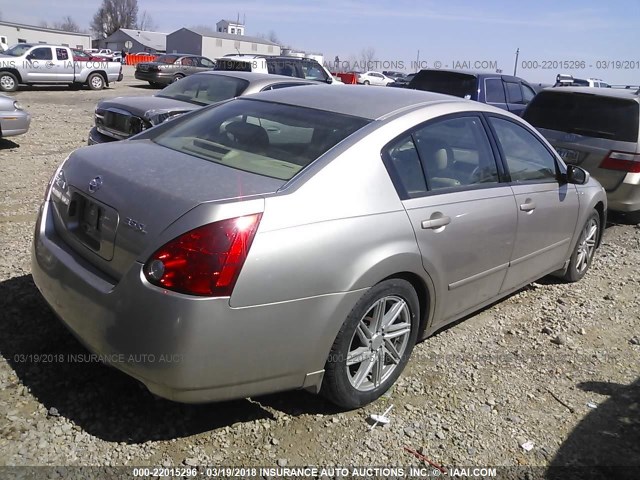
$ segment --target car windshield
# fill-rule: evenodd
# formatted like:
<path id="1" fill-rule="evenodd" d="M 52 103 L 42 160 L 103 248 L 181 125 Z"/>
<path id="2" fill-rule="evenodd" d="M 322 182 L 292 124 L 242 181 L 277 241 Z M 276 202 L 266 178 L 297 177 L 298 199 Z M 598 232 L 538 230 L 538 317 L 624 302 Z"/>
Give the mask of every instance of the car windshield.
<path id="1" fill-rule="evenodd" d="M 75 57 L 90 58 L 90 56 L 86 53 L 80 50 L 74 49 L 72 49 L 73 54 Z"/>
<path id="2" fill-rule="evenodd" d="M 451 95 L 467 99 L 477 100 L 477 78 L 473 75 L 463 73 L 443 71 L 422 70 L 416 74 L 408 86 L 409 88 Z"/>
<path id="3" fill-rule="evenodd" d="M 21 56 L 25 54 L 31 47 L 31 45 L 25 44 L 16 44 L 5 51 L 4 50 L 3 55 L 17 56 Z"/>
<path id="4" fill-rule="evenodd" d="M 301 170 L 334 146 L 367 124 L 370 120 L 320 110 L 246 99 L 237 99 L 214 107 L 204 109 L 195 115 L 188 117 L 173 127 L 151 138 L 155 143 L 174 150 L 209 161 L 226 165 L 233 168 L 283 180 L 289 180 Z"/>
<path id="5" fill-rule="evenodd" d="M 616 98 L 575 92 L 569 93 L 550 91 L 543 91 L 536 96 L 523 115 L 524 119 L 537 128 L 541 128 L 619 141 L 638 142 L 639 121 L 640 117 L 639 104 L 632 99 Z"/>
<path id="6" fill-rule="evenodd" d="M 207 74 L 196 74 L 185 78 L 168 86 L 155 96 L 169 98 L 188 102 L 199 105 L 207 105 L 230 99 L 241 95 L 250 83 L 247 80 L 223 75 Z"/>
<path id="7" fill-rule="evenodd" d="M 154 63 L 173 64 L 174 64 L 179 57 L 174 55 L 162 55 L 153 60 Z"/>

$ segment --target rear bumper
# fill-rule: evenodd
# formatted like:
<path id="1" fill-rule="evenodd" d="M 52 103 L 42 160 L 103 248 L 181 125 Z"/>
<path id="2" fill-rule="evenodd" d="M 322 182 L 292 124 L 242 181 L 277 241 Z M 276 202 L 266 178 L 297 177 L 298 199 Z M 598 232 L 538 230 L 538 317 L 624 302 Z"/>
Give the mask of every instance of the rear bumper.
<path id="1" fill-rule="evenodd" d="M 324 364 L 335 335 L 327 326 L 346 316 L 363 291 L 348 292 L 243 308 L 231 308 L 228 298 L 196 298 L 167 291 L 148 284 L 142 272 L 142 265 L 136 262 L 116 285 L 71 250 L 55 233 L 49 201 L 41 207 L 36 227 L 32 252 L 32 272 L 34 281 L 45 299 L 57 315 L 81 342 L 104 361 L 141 381 L 155 394 L 176 401 L 191 403 L 224 400 L 299 388 L 316 388 L 320 385 Z"/>
<path id="2" fill-rule="evenodd" d="M 153 83 L 164 84 L 170 84 L 172 80 L 173 76 L 172 74 L 160 72 L 144 72 L 137 70 L 135 72 L 135 79 L 141 80 Z"/>
<path id="3" fill-rule="evenodd" d="M 609 191 L 607 193 L 609 209 L 613 211 L 626 212 L 631 212 L 640 211 L 640 173 L 628 173 L 615 190 Z"/>
<path id="4" fill-rule="evenodd" d="M 0 113 L 0 137 L 6 137 L 20 135 L 26 133 L 28 130 L 30 125 L 31 117 L 29 113 L 19 110 L 9 112 L 4 112 Z"/>

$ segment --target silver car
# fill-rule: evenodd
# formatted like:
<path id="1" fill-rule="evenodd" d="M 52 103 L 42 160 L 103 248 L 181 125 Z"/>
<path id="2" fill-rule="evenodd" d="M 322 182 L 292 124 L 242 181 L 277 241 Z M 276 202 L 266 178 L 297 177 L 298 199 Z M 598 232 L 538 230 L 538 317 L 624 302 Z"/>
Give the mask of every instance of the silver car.
<path id="1" fill-rule="evenodd" d="M 317 84 L 316 82 L 284 76 L 249 72 L 218 72 L 211 71 L 198 73 L 171 84 L 153 96 L 129 96 L 103 100 L 99 102 L 95 110 L 95 125 L 89 133 L 88 145 L 125 139 L 146 129 L 185 113 L 232 98 L 269 90 L 305 85 Z"/>
<path id="2" fill-rule="evenodd" d="M 29 129 L 31 118 L 30 114 L 24 110 L 20 103 L 13 98 L 4 94 L 0 94 L 0 138 L 19 135 L 26 133 Z"/>
<path id="3" fill-rule="evenodd" d="M 124 141 L 82 148 L 70 155 L 53 176 L 37 219 L 32 258 L 33 278 L 48 303 L 73 333 L 100 358 L 143 382 L 154 394 L 181 402 L 215 401 L 293 389 L 319 392 L 342 407 L 355 408 L 377 399 L 396 381 L 405 366 L 416 341 L 547 274 L 555 273 L 568 281 L 577 281 L 586 273 L 601 238 L 607 204 L 603 188 L 580 167 L 566 167 L 548 143 L 526 123 L 510 113 L 479 103 L 433 93 L 400 89 L 314 86 L 265 92 L 203 108 Z"/>
<path id="4" fill-rule="evenodd" d="M 640 91 L 608 88 L 565 87 L 545 89 L 536 96 L 525 112 L 524 118 L 537 128 L 556 149 L 566 163 L 581 166 L 597 179 L 607 191 L 609 208 L 615 211 L 623 212 L 633 221 L 640 223 Z"/>

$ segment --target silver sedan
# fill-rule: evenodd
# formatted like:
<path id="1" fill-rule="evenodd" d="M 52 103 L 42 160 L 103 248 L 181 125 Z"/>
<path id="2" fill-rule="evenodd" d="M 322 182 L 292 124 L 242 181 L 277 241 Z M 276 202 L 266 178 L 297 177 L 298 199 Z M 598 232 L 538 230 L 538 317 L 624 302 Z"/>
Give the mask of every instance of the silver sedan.
<path id="1" fill-rule="evenodd" d="M 321 393 L 340 406 L 353 409 L 377 399 L 397 380 L 418 340 L 550 273 L 574 282 L 586 274 L 602 235 L 607 205 L 604 189 L 581 168 L 565 165 L 545 139 L 519 117 L 487 105 L 433 93 L 401 89 L 311 86 L 260 93 L 194 111 L 128 140 L 78 149 L 55 171 L 37 220 L 32 257 L 33 278 L 49 305 L 76 336 L 100 358 L 143 382 L 154 394 L 181 402 L 208 402 L 299 388 Z"/>
<path id="2" fill-rule="evenodd" d="M 11 97 L 0 93 L 0 138 L 19 135 L 26 133 L 29 128 L 31 117 L 29 113 L 25 111 L 18 101 Z"/>

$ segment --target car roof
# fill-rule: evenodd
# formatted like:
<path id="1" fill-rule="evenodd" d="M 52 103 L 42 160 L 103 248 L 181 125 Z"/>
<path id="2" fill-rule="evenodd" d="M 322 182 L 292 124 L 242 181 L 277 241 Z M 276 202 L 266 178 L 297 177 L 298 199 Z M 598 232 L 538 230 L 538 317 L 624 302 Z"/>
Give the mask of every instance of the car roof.
<path id="1" fill-rule="evenodd" d="M 546 88 L 541 92 L 550 92 L 562 94 L 576 93 L 589 94 L 614 98 L 635 99 L 636 101 L 640 101 L 640 96 L 637 92 L 637 89 L 612 88 L 590 87 L 550 87 Z"/>
<path id="2" fill-rule="evenodd" d="M 449 102 L 454 103 L 470 103 L 470 101 L 455 97 L 431 92 L 395 88 L 373 87 L 369 88 L 356 85 L 343 85 L 338 88 L 334 86 L 324 85 L 314 85 L 301 89 L 297 88 L 283 89 L 260 93 L 247 97 L 253 100 L 261 100 L 327 111 L 374 120 L 387 116 L 401 110 L 413 107 L 417 108 L 429 103 Z M 480 111 L 481 104 L 477 104 Z"/>
<path id="3" fill-rule="evenodd" d="M 442 72 L 464 74 L 474 76 L 478 78 L 495 78 L 499 77 L 506 80 L 521 81 L 528 84 L 530 83 L 523 78 L 511 75 L 493 72 L 482 71 L 478 71 L 458 69 L 422 69 L 419 73 L 423 71 L 438 72 Z"/>
<path id="4" fill-rule="evenodd" d="M 219 76 L 232 77 L 246 80 L 252 83 L 259 82 L 263 82 L 266 84 L 280 82 L 289 82 L 316 85 L 317 81 L 306 80 L 302 78 L 274 74 L 253 72 L 235 71 L 225 71 L 214 70 L 210 71 L 207 71 L 194 74 L 193 76 L 212 75 Z"/>

